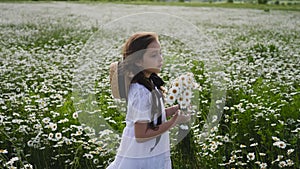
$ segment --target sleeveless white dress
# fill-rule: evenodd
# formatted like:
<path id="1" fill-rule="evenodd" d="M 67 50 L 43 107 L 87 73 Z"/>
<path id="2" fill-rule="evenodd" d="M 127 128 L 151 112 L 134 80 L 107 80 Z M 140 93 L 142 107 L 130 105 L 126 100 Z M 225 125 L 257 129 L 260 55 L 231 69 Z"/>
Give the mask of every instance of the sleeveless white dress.
<path id="1" fill-rule="evenodd" d="M 160 139 L 156 146 L 156 138 L 143 142 L 137 142 L 134 133 L 134 123 L 138 121 L 146 121 L 151 122 L 151 92 L 146 88 L 142 85 L 137 83 L 132 83 L 129 88 L 126 121 L 126 126 L 123 131 L 121 143 L 114 161 L 109 165 L 107 169 L 171 169 L 170 148 L 169 133 L 168 131 L 162 134 Z M 166 114 L 162 99 L 160 99 L 162 107 L 162 123 L 166 122 Z M 153 118 L 156 119 L 156 117 Z"/>

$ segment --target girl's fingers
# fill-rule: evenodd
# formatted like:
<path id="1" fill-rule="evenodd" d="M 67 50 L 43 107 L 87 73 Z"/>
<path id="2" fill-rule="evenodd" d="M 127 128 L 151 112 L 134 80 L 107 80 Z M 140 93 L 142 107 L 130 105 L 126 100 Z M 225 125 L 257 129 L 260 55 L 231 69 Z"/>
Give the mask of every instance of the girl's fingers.
<path id="1" fill-rule="evenodd" d="M 179 114 L 179 110 L 177 110 L 174 114 L 174 116 L 177 116 Z"/>

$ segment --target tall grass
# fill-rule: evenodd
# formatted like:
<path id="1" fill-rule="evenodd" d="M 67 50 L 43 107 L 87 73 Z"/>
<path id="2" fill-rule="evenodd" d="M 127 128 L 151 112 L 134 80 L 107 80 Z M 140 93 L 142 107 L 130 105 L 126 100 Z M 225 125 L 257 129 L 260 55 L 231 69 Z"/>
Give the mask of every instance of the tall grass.
<path id="1" fill-rule="evenodd" d="M 221 79 L 213 78 L 204 61 L 206 56 L 199 57 L 179 40 L 161 35 L 165 64 L 161 76 L 167 82 L 180 73 L 187 71 L 193 72 L 196 80 L 201 86 L 193 103 L 199 108 L 194 114 L 190 132 L 178 145 L 172 145 L 172 168 L 299 168 L 300 164 L 300 116 L 299 57 L 300 53 L 298 12 L 276 13 L 277 20 L 267 20 L 260 19 L 267 15 L 263 12 L 247 11 L 259 19 L 251 23 L 237 22 L 238 18 L 234 18 L 225 22 L 221 20 L 201 22 L 192 17 L 200 27 L 210 28 L 206 33 L 211 36 L 216 36 L 221 45 L 211 48 L 217 52 L 221 59 L 216 66 L 225 67 Z M 39 16 L 29 10 L 19 14 L 25 18 L 20 20 L 11 15 L 9 3 L 0 7 L 5 17 L 0 24 L 0 53 L 1 57 L 0 62 L 0 165 L 6 168 L 103 168 L 112 161 L 120 139 L 119 135 L 124 127 L 125 113 L 117 108 L 117 104 L 111 97 L 108 78 L 108 66 L 103 67 L 94 84 L 96 100 L 95 106 L 100 110 L 92 113 L 86 108 L 82 107 L 82 111 L 78 111 L 78 106 L 83 106 L 78 99 L 73 82 L 77 68 L 84 60 L 81 52 L 88 40 L 98 29 L 94 22 L 87 22 L 84 16 L 68 14 L 65 10 L 55 14 L 47 12 Z M 211 128 L 206 122 L 210 119 L 209 112 L 213 106 L 217 107 L 223 102 L 223 115 L 217 118 L 218 124 Z M 212 94 L 217 86 L 211 85 L 223 80 L 226 90 L 226 98 L 218 101 Z M 236 11 L 243 20 L 249 19 L 243 10 Z M 214 19 L 214 14 L 208 12 L 210 17 Z M 111 6 L 121 11 L 122 7 Z M 183 8 L 175 8 L 177 13 Z M 102 58 L 110 63 L 110 58 Z M 285 26 L 278 23 L 288 22 Z"/>

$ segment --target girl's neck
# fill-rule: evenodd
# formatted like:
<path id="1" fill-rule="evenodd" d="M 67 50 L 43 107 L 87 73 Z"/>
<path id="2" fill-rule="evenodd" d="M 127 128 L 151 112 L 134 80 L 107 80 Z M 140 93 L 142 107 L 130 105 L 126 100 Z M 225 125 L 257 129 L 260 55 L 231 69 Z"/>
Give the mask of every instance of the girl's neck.
<path id="1" fill-rule="evenodd" d="M 147 78 L 151 78 L 150 77 L 152 73 L 145 71 L 143 72 L 145 77 Z"/>

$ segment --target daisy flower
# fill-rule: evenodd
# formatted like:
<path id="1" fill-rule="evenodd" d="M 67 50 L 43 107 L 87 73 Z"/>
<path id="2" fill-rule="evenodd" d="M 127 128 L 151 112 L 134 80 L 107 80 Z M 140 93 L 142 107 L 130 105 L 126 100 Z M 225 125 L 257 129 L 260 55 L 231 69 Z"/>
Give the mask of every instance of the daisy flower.
<path id="1" fill-rule="evenodd" d="M 55 136 L 56 140 L 60 140 L 62 138 L 62 134 L 58 132 L 58 133 L 55 134 Z"/>
<path id="2" fill-rule="evenodd" d="M 54 136 L 54 134 L 53 133 L 49 133 L 48 138 L 50 140 L 52 140 Z"/>
<path id="3" fill-rule="evenodd" d="M 172 82 L 171 83 L 171 87 L 168 91 L 167 99 L 167 103 L 171 105 L 172 104 L 173 104 L 177 101 L 182 109 L 186 109 L 190 104 L 192 96 L 192 90 L 195 89 L 196 84 L 192 73 L 187 73 L 178 77 Z"/>
<path id="4" fill-rule="evenodd" d="M 294 164 L 294 163 L 291 159 L 287 159 L 286 161 L 286 165 L 289 166 L 293 166 Z"/>
<path id="5" fill-rule="evenodd" d="M 171 93 L 171 94 L 167 96 L 167 103 L 172 104 L 176 101 L 176 96 L 175 95 Z"/>
<path id="6" fill-rule="evenodd" d="M 48 117 L 46 117 L 42 119 L 42 122 L 46 124 L 47 124 L 52 120 Z"/>
<path id="7" fill-rule="evenodd" d="M 286 145 L 285 142 L 281 141 L 277 141 L 273 143 L 273 145 L 278 147 L 282 149 L 285 149 Z"/>
<path id="8" fill-rule="evenodd" d="M 249 161 L 251 161 L 255 159 L 255 154 L 253 153 L 248 153 L 247 157 Z"/>
<path id="9" fill-rule="evenodd" d="M 267 164 L 266 163 L 262 163 L 259 165 L 261 169 L 266 169 L 267 168 Z"/>
<path id="10" fill-rule="evenodd" d="M 280 161 L 278 165 L 280 168 L 286 167 L 287 165 L 285 161 Z"/>
<path id="11" fill-rule="evenodd" d="M 78 112 L 74 112 L 72 116 L 74 118 L 72 119 L 77 119 L 78 117 Z"/>
<path id="12" fill-rule="evenodd" d="M 294 149 L 291 149 L 287 150 L 287 155 L 289 155 L 294 152 Z"/>

